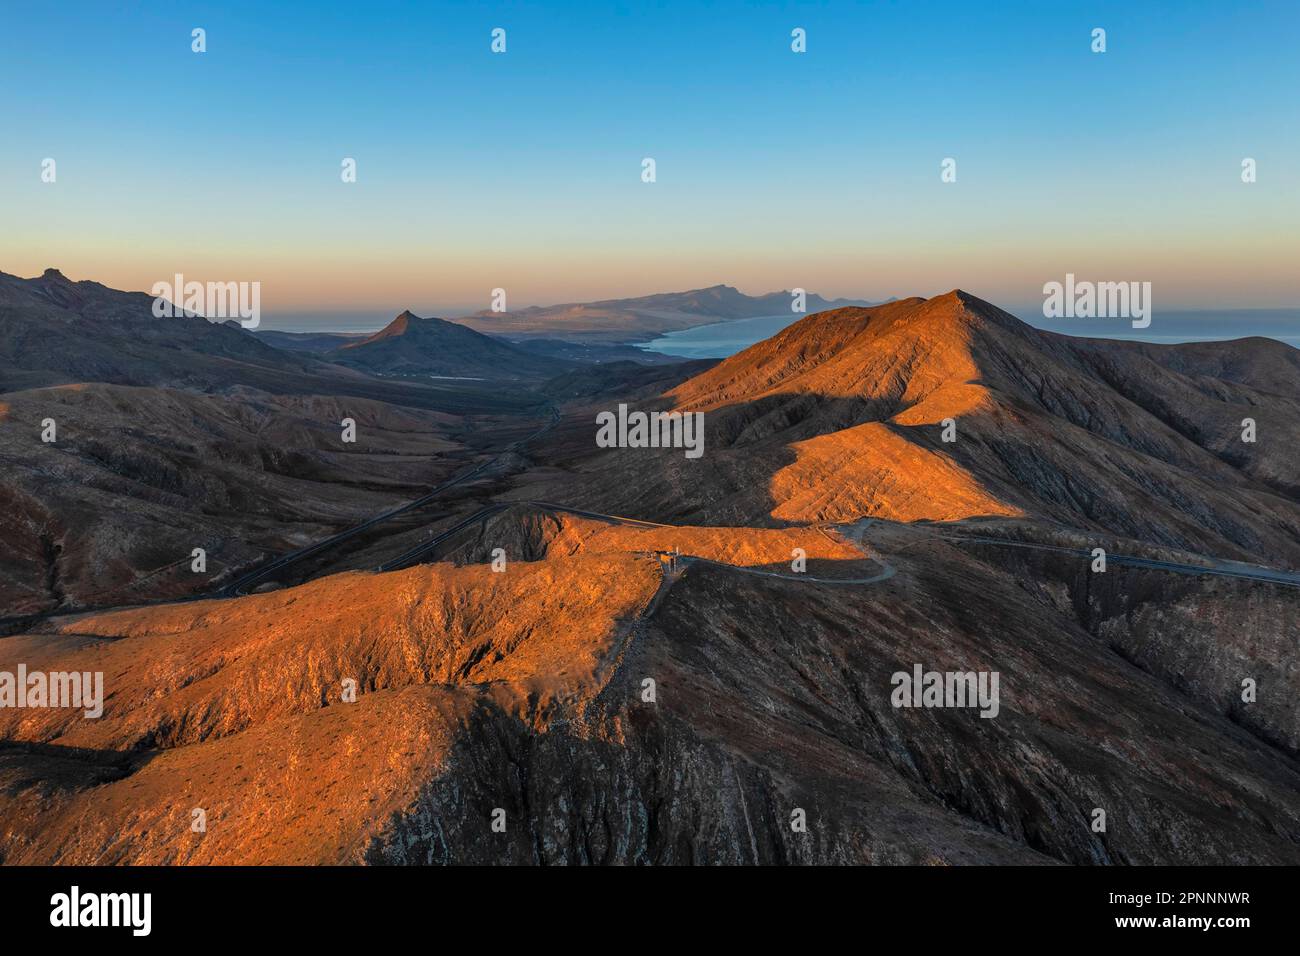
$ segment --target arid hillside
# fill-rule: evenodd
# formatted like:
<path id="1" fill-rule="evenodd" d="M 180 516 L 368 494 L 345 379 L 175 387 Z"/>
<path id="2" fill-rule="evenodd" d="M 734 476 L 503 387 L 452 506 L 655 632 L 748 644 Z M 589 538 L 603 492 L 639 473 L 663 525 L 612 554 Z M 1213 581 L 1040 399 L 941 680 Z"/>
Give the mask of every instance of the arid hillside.
<path id="1" fill-rule="evenodd" d="M 1178 672 L 1229 691 L 1240 671 L 1165 653 L 1160 673 L 1136 667 L 1079 618 L 1070 602 L 927 532 L 892 526 L 831 532 L 684 528 L 655 532 L 519 508 L 497 517 L 480 542 L 511 554 L 505 569 L 444 563 L 385 574 L 349 573 L 266 595 L 72 617 L 0 642 L 0 668 L 102 671 L 107 701 L 97 721 L 67 710 L 0 710 L 0 858 L 7 863 L 863 862 L 868 863 L 1300 863 L 1300 768 L 1198 690 L 1189 697 L 1170 684 Z M 996 669 L 1003 680 L 999 713 L 890 707 L 890 675 L 920 660 L 933 667 Z M 1165 583 L 1150 572 L 1120 571 L 1107 583 L 1169 613 L 1211 603 L 1223 613 L 1295 614 L 1297 592 L 1249 593 L 1189 579 L 1164 603 L 1150 593 Z M 873 584 L 821 583 L 778 568 L 793 541 L 810 545 L 821 563 L 897 571 Z M 652 553 L 667 544 L 720 562 L 683 562 L 675 575 Z M 1294 647 L 1268 699 L 1296 698 Z M 1111 821 L 1103 834 L 1089 826 L 1099 808 Z M 1294 747 L 1294 710 L 1283 721 Z M 789 825 L 800 810 L 807 830 Z"/>
<path id="2" fill-rule="evenodd" d="M 0 673 L 103 675 L 102 715 L 71 706 L 0 706 L 0 863 L 451 863 L 1300 864 L 1300 574 L 1300 518 L 1293 455 L 1300 400 L 1294 351 L 1266 340 L 1167 348 L 1048 335 L 961 291 L 942 296 L 817 314 L 714 367 L 607 368 L 552 379 L 515 415 L 453 415 L 351 397 L 90 384 L 0 394 L 6 541 L 0 584 L 14 609 L 0 644 Z M 595 413 L 622 404 L 705 416 L 704 455 L 688 460 L 680 448 L 595 448 Z M 999 680 L 994 701 L 899 706 L 895 679 L 919 669 Z M 209 550 L 204 591 L 187 571 L 192 547 Z M 365 438 L 343 445 L 337 424 L 346 414 Z M 256 564 L 219 598 L 158 602 L 204 595 Z M 38 440 L 44 419 L 58 421 L 58 443 Z M 1256 421 L 1258 441 L 1240 442 L 1242 418 Z M 429 494 L 456 474 L 454 492 Z"/>
<path id="3" fill-rule="evenodd" d="M 602 511 L 652 519 L 747 525 L 851 520 L 862 516 L 904 521 L 1026 516 L 1215 555 L 1300 567 L 1300 474 L 1294 454 L 1300 432 L 1300 352 L 1267 339 L 1168 347 L 1067 337 L 1035 330 L 988 303 L 960 291 L 927 300 L 909 299 L 873 308 L 848 308 L 812 315 L 672 389 L 657 407 L 705 414 L 706 454 L 690 461 L 678 449 L 594 449 L 594 427 L 578 421 L 560 434 L 549 462 L 560 470 L 520 493 L 550 499 L 569 486 L 571 501 Z M 1255 442 L 1241 441 L 1246 418 L 1255 421 Z M 590 423 L 596 411 L 614 407 L 608 403 L 585 410 Z"/>
<path id="4" fill-rule="evenodd" d="M 177 389 L 88 384 L 0 394 L 0 463 L 3 467 L 0 520 L 5 546 L 0 554 L 0 618 L 10 619 L 58 609 L 104 606 L 209 592 L 235 571 L 269 555 L 300 546 L 416 497 L 477 457 L 452 436 L 465 427 L 460 417 L 357 398 L 273 395 L 246 388 L 215 396 Z M 206 550 L 206 571 L 191 572 L 194 548 Z M 356 441 L 343 442 L 343 419 L 355 422 Z M 42 442 L 45 421 L 53 421 L 55 442 Z"/>
<path id="5" fill-rule="evenodd" d="M 311 363 L 271 348 L 239 328 L 188 315 L 158 320 L 153 314 L 153 298 L 147 294 L 122 292 L 91 281 L 72 282 L 56 269 L 48 269 L 39 278 L 27 279 L 0 273 L 0 391 L 45 385 L 92 381 L 131 384 L 225 385 L 239 376 L 299 375 L 310 371 Z"/>

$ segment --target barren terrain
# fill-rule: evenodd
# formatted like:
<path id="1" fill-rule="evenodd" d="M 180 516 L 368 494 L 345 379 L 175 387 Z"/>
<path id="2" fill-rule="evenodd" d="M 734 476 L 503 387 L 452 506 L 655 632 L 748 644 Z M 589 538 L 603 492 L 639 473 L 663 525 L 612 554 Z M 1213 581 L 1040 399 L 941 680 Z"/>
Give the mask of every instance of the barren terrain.
<path id="1" fill-rule="evenodd" d="M 445 863 L 1300 864 L 1300 657 L 1293 628 L 1300 608 L 1300 481 L 1295 466 L 1299 353 L 1267 339 L 1163 348 L 1040 333 L 967 292 L 943 296 L 819 313 L 715 366 L 604 367 L 588 379 L 572 369 L 539 387 L 517 411 L 478 415 L 347 395 L 104 383 L 15 390 L 0 395 L 6 538 L 3 572 L 13 634 L 0 639 L 0 671 L 102 672 L 104 715 L 88 719 L 76 708 L 0 708 L 0 859 L 7 863 Z M 619 404 L 705 413 L 706 454 L 694 461 L 677 449 L 594 448 L 594 414 Z M 964 707 L 894 707 L 892 675 L 917 667 L 1000 675 L 997 714 Z M 202 582 L 164 570 L 206 541 L 212 562 Z M 215 597 L 234 573 L 273 561 L 252 593 Z M 337 421 L 349 414 L 367 439 L 339 446 Z M 38 441 L 44 417 L 60 421 L 57 446 Z M 1260 440 L 1240 442 L 1241 418 L 1257 419 Z"/>

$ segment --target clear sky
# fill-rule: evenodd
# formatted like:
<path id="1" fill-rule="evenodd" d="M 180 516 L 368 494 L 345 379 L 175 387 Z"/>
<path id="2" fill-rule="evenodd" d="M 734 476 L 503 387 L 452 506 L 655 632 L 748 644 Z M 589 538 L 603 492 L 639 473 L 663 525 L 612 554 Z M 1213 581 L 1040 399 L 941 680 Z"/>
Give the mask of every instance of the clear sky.
<path id="1" fill-rule="evenodd" d="M 638 3 L 133 3 L 1 1 L 0 271 L 33 276 L 46 267 L 136 290 L 181 271 L 189 279 L 261 281 L 263 311 L 455 312 L 488 307 L 491 288 L 505 287 L 511 307 L 732 284 L 751 294 L 799 286 L 831 296 L 929 295 L 959 286 L 1009 307 L 1042 301 L 1041 285 L 1070 271 L 1083 278 L 1152 281 L 1157 308 L 1300 307 L 1300 5 L 1294 2 Z M 807 29 L 807 54 L 790 51 L 792 28 Z M 207 53 L 191 53 L 192 28 L 207 29 Z M 1107 30 L 1107 53 L 1090 52 L 1092 28 Z M 357 159 L 358 182 L 340 182 L 343 158 Z M 1241 183 L 1242 158 L 1257 160 L 1258 182 Z M 490 52 L 492 28 L 506 29 L 507 53 Z M 957 182 L 939 181 L 943 158 L 957 159 Z M 57 183 L 40 182 L 43 158 L 57 160 Z M 657 160 L 657 183 L 641 182 L 642 158 Z"/>

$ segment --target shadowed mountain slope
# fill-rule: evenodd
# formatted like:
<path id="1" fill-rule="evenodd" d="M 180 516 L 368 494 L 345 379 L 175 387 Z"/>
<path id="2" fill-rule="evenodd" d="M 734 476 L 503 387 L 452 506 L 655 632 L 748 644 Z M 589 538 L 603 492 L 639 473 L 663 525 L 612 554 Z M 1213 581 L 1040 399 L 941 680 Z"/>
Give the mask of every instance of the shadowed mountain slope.
<path id="1" fill-rule="evenodd" d="M 319 360 L 311 354 L 273 348 L 232 321 L 216 322 L 191 314 L 162 319 L 153 315 L 154 297 L 143 293 L 121 292 L 90 281 L 72 282 L 52 268 L 36 279 L 24 279 L 0 273 L 0 393 L 86 382 L 144 386 L 162 386 L 217 392 L 242 385 L 277 394 L 349 395 L 407 406 L 457 412 L 526 411 L 540 403 L 540 396 L 473 387 L 473 383 L 419 383 L 378 379 L 361 371 Z"/>
<path id="2" fill-rule="evenodd" d="M 129 603 L 206 591 L 228 575 L 275 552 L 289 550 L 416 497 L 464 465 L 471 453 L 452 437 L 465 427 L 461 417 L 356 398 L 275 395 L 237 387 L 217 396 L 178 389 L 88 384 L 8 393 L 0 397 L 0 537 L 0 620 L 63 608 Z M 347 416 L 357 424 L 357 442 L 341 442 L 340 421 Z M 207 551 L 206 573 L 191 572 L 192 549 Z M 57 422 L 57 442 L 42 442 L 42 421 Z"/>
<path id="3" fill-rule="evenodd" d="M 575 368 L 575 363 L 523 350 L 459 324 L 436 318 L 421 318 L 406 310 L 379 332 L 326 354 L 333 361 L 376 374 L 465 378 L 541 380 Z"/>
<path id="4" fill-rule="evenodd" d="M 266 345 L 238 327 L 190 315 L 159 319 L 152 314 L 154 298 L 144 293 L 121 292 L 91 281 L 73 282 L 52 268 L 36 279 L 24 279 L 0 273 L 0 388 L 7 390 L 33 386 L 88 381 L 128 384 L 187 384 L 201 386 L 227 385 L 244 374 L 299 373 L 309 370 L 310 365 Z"/>
<path id="5" fill-rule="evenodd" d="M 699 460 L 686 460 L 679 450 L 625 449 L 580 453 L 576 425 L 562 466 L 579 474 L 573 501 L 614 513 L 737 524 L 842 520 L 871 516 L 900 520 L 949 520 L 980 515 L 1031 516 L 1202 552 L 1287 566 L 1300 565 L 1300 481 L 1294 451 L 1300 441 L 1300 391 L 1287 377 L 1300 352 L 1262 338 L 1182 347 L 1075 338 L 1039 331 L 968 293 L 956 291 L 931 299 L 908 299 L 869 309 L 848 308 L 812 315 L 672 389 L 664 399 L 675 410 L 705 412 L 706 452 Z M 1242 420 L 1256 420 L 1258 441 L 1241 442 Z"/>
<path id="6" fill-rule="evenodd" d="M 820 532 L 695 529 L 643 530 L 523 511 L 497 517 L 482 543 L 511 549 L 507 570 L 442 564 L 383 574 L 347 573 L 267 595 L 70 617 L 0 643 L 0 668 L 104 673 L 104 715 L 89 720 L 66 708 L 0 710 L 0 859 L 7 863 L 540 863 L 850 863 L 1294 863 L 1300 859 L 1300 769 L 1219 710 L 1139 669 L 1082 626 L 1069 604 L 936 538 L 887 528 L 878 540 L 822 539 L 823 564 L 858 549 L 898 567 L 898 576 L 874 586 L 829 585 L 699 563 L 675 577 L 642 549 L 672 542 L 726 560 L 765 562 Z M 890 706 L 891 674 L 918 661 L 933 667 L 995 669 L 1003 676 L 996 720 L 967 709 L 902 709 Z M 1190 579 L 1177 601 L 1195 619 L 1197 601 L 1236 613 L 1262 597 Z M 1149 647 L 1164 669 L 1230 691 L 1236 673 Z M 1135 601 L 1152 572 L 1118 573 L 1111 583 Z M 1294 647 L 1279 660 L 1283 695 L 1294 690 Z M 1275 709 L 1281 735 L 1295 741 L 1295 712 Z M 1279 590 L 1268 613 L 1281 616 L 1295 599 Z M 1091 830 L 1094 807 L 1109 811 L 1106 833 Z M 189 827 L 194 807 L 208 814 L 205 834 Z M 790 828 L 793 810 L 807 814 L 807 833 Z M 495 809 L 505 809 L 506 832 L 491 830 Z M 344 698 L 345 681 L 356 681 L 355 703 Z"/>

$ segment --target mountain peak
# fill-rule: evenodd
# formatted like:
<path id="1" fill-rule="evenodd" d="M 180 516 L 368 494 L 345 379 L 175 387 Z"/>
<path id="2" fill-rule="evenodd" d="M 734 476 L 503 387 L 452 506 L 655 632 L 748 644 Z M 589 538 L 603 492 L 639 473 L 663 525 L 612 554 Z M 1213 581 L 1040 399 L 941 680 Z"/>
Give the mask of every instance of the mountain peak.
<path id="1" fill-rule="evenodd" d="M 41 277 L 43 280 L 58 281 L 66 283 L 71 283 L 59 269 L 50 267 L 44 270 Z"/>
<path id="2" fill-rule="evenodd" d="M 438 320 L 425 319 L 416 315 L 409 310 L 404 310 L 382 329 L 361 341 L 350 344 L 344 348 L 351 348 L 368 343 L 403 336 L 422 324 L 431 323 Z"/>
<path id="3" fill-rule="evenodd" d="M 792 392 L 821 396 L 856 396 L 871 402 L 911 406 L 920 403 L 929 392 L 985 378 L 993 369 L 980 364 L 1010 345 L 1009 333 L 1027 349 L 1036 349 L 1034 332 L 1020 320 L 972 294 L 958 288 L 929 298 L 912 297 L 870 307 L 848 306 L 812 313 L 770 338 L 732 356 L 671 391 L 674 398 L 682 407 L 717 409 L 741 401 L 750 402 Z M 1001 343 L 995 348 L 986 347 L 995 339 Z M 969 389 L 956 389 L 969 398 Z"/>
<path id="4" fill-rule="evenodd" d="M 334 360 L 367 371 L 385 374 L 428 375 L 472 378 L 507 377 L 548 378 L 570 369 L 572 363 L 522 351 L 512 345 L 452 321 L 435 317 L 421 317 L 405 309 L 381 330 L 363 339 L 344 345 L 331 354 Z"/>
<path id="5" fill-rule="evenodd" d="M 997 308 L 984 300 L 960 288 L 954 288 L 943 294 L 934 297 L 929 301 L 936 302 L 950 302 L 957 305 L 968 307 L 984 307 Z"/>
<path id="6" fill-rule="evenodd" d="M 1023 334 L 1031 328 L 1025 322 L 1010 313 L 983 299 L 960 288 L 954 288 L 948 292 L 930 299 L 926 303 L 931 309 L 947 307 L 957 313 L 962 313 L 980 320 Z"/>

